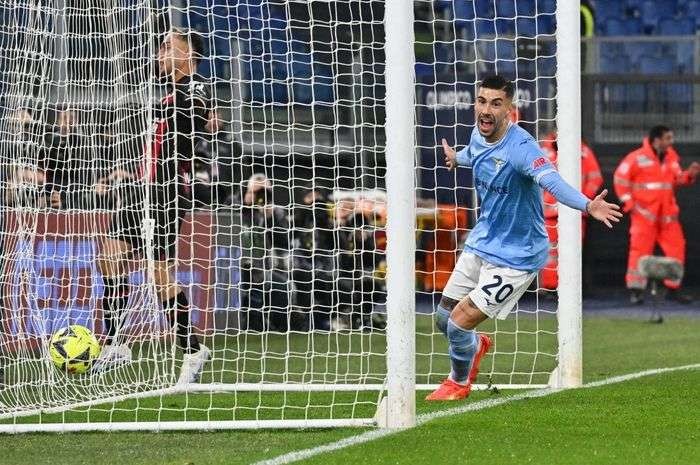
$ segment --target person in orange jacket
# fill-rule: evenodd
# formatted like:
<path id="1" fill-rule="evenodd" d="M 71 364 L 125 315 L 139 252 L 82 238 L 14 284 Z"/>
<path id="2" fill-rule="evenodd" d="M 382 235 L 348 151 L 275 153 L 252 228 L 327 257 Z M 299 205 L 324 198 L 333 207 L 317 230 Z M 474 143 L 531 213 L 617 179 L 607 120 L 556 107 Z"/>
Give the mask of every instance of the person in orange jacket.
<path id="1" fill-rule="evenodd" d="M 685 240 L 682 228 L 678 218 L 679 208 L 675 196 L 675 187 L 692 184 L 700 171 L 700 163 L 693 162 L 685 172 L 680 165 L 680 157 L 673 147 L 673 131 L 668 127 L 659 125 L 652 128 L 641 147 L 631 152 L 621 161 L 614 174 L 614 189 L 622 204 L 624 212 L 630 212 L 631 219 L 629 255 L 626 276 L 626 284 L 630 292 L 630 301 L 635 304 L 643 303 L 646 280 L 638 273 L 638 260 L 645 255 L 651 255 L 657 242 L 665 255 L 677 259 L 683 266 L 685 261 Z M 683 303 L 690 303 L 692 298 L 679 292 L 681 281 L 668 280 L 663 283 L 668 289 L 667 298 Z"/>
<path id="2" fill-rule="evenodd" d="M 558 286 L 558 232 L 557 228 L 558 212 L 556 199 L 549 193 L 544 192 L 544 208 L 545 224 L 550 242 L 549 261 L 540 273 L 540 287 L 548 291 L 555 291 Z M 581 191 L 588 199 L 593 199 L 602 186 L 603 180 L 599 164 L 594 152 L 586 143 L 581 141 Z M 551 132 L 541 143 L 541 147 L 552 163 L 556 165 L 558 149 L 556 139 L 556 132 Z M 585 235 L 586 218 L 582 222 L 582 235 Z"/>

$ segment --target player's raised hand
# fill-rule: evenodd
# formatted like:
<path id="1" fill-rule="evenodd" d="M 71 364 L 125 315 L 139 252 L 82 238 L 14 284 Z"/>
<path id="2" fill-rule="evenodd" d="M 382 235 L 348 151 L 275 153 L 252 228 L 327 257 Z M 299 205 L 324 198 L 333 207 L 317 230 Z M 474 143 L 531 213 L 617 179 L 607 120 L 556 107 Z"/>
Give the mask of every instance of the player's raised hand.
<path id="1" fill-rule="evenodd" d="M 688 170 L 690 172 L 691 176 L 697 176 L 700 172 L 700 163 L 696 162 L 692 162 L 689 167 Z"/>
<path id="2" fill-rule="evenodd" d="M 457 161 L 456 159 L 457 153 L 454 149 L 450 147 L 445 138 L 442 139 L 442 144 L 445 157 L 445 161 L 446 165 L 449 169 L 457 168 Z"/>
<path id="3" fill-rule="evenodd" d="M 619 219 L 624 215 L 619 211 L 620 207 L 616 204 L 606 202 L 604 199 L 609 191 L 605 188 L 601 193 L 588 203 L 586 208 L 588 213 L 594 218 L 606 224 L 609 228 L 613 227 L 612 222 L 619 222 Z"/>

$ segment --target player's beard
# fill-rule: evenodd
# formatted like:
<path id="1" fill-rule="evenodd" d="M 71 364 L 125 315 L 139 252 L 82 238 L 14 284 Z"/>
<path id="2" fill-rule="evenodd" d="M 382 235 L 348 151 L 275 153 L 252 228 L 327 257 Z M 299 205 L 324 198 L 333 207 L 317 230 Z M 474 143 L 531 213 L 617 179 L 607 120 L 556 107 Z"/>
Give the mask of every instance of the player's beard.
<path id="1" fill-rule="evenodd" d="M 497 120 L 493 116 L 489 116 L 479 115 L 477 118 L 477 126 L 480 133 L 483 137 L 490 137 L 498 130 L 499 126 Z M 482 121 L 485 122 L 490 122 L 491 124 L 485 127 L 482 125 Z"/>

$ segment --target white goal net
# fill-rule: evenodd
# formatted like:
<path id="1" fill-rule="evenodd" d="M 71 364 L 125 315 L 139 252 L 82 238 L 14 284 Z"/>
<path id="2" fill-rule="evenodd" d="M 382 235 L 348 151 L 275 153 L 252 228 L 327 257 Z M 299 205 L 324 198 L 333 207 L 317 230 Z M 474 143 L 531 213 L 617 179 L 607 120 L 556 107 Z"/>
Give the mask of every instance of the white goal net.
<path id="1" fill-rule="evenodd" d="M 415 125 L 405 137 L 416 150 L 398 155 L 402 164 L 415 167 L 416 211 L 402 224 L 415 226 L 416 272 L 402 284 L 415 295 L 415 333 L 406 336 L 395 323 L 387 326 L 387 310 L 413 314 L 412 303 L 397 311 L 395 290 L 387 286 L 392 236 L 389 218 L 400 216 L 386 187 L 392 176 L 385 126 L 394 111 L 385 82 L 389 80 L 387 1 L 159 0 L 9 0 L 0 2 L 0 245 L 0 431 L 103 429 L 160 429 L 360 426 L 384 424 L 377 410 L 393 384 L 387 380 L 387 340 L 415 337 L 415 382 L 420 389 L 436 385 L 450 372 L 446 341 L 433 325 L 433 313 L 450 272 L 477 217 L 478 205 L 469 170 L 448 171 L 443 165 L 440 138 L 461 149 L 472 130 L 475 83 L 496 72 L 515 80 L 518 122 L 539 139 L 554 129 L 556 86 L 555 2 L 540 0 L 415 1 L 411 17 L 415 36 L 415 93 L 403 101 L 415 115 Z M 486 322 L 482 330 L 493 335 L 495 346 L 482 363 L 479 388 L 546 386 L 558 362 L 557 304 L 533 286 L 507 321 Z M 50 355 L 52 334 L 72 324 L 88 327 L 115 363 L 93 364 L 86 373 L 71 374 L 57 368 Z M 201 370 L 190 371 L 202 355 Z"/>

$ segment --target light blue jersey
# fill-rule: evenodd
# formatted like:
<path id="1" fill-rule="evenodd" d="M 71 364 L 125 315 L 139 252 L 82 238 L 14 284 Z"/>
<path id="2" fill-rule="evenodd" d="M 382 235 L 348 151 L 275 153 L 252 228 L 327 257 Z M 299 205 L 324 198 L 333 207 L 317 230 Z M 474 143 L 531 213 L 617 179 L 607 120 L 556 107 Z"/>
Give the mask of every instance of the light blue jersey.
<path id="1" fill-rule="evenodd" d="M 466 242 L 465 249 L 493 264 L 518 270 L 533 271 L 541 269 L 547 261 L 549 244 L 544 222 L 542 192 L 539 184 L 543 176 L 556 171 L 531 135 L 517 125 L 511 124 L 502 139 L 495 143 L 488 143 L 475 126 L 469 145 L 457 154 L 457 161 L 460 166 L 471 167 L 480 203 L 480 215 Z"/>

